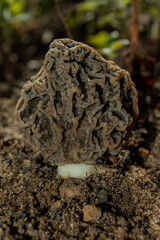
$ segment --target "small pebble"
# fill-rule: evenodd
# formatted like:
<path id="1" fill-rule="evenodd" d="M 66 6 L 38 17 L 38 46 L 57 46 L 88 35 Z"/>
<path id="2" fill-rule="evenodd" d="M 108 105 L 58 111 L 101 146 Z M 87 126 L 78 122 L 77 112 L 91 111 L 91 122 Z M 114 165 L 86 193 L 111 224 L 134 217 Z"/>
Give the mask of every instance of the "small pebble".
<path id="1" fill-rule="evenodd" d="M 101 211 L 102 210 L 98 208 L 94 205 L 88 204 L 83 208 L 83 221 L 87 222 L 94 221 L 98 220 L 101 216 L 102 215 Z"/>

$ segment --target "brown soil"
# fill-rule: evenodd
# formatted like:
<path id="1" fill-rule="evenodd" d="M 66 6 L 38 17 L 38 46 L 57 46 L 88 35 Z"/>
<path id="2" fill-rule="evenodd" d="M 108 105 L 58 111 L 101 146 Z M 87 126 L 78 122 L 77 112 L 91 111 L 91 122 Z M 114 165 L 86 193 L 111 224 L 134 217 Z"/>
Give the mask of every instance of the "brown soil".
<path id="1" fill-rule="evenodd" d="M 37 150 L 33 146 L 26 143 L 24 135 L 15 119 L 15 108 L 17 92 L 12 91 L 12 97 L 4 98 L 0 98 L 0 239 L 10 240 L 15 239 L 64 239 L 108 240 L 123 239 L 128 240 L 135 239 L 142 240 L 153 239 L 157 240 L 160 239 L 160 106 L 159 102 L 160 98 L 160 83 L 157 83 L 151 94 L 151 101 L 147 104 L 145 102 L 141 109 L 140 116 L 130 138 L 129 145 L 130 154 L 126 150 L 120 155 L 116 163 L 109 164 L 105 167 L 101 166 L 104 175 L 90 176 L 86 181 L 73 179 L 63 180 L 56 176 L 56 168 L 45 164 L 42 157 L 35 154 Z"/>

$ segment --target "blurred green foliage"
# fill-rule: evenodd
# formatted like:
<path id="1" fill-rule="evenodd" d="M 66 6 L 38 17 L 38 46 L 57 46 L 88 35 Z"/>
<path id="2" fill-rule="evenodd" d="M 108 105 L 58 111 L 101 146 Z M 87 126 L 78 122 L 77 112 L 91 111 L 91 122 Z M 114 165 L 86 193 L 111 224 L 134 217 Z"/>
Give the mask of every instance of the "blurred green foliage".
<path id="1" fill-rule="evenodd" d="M 39 14 L 43 15 L 53 10 L 54 4 L 54 0 L 39 0 L 37 3 Z"/>
<path id="2" fill-rule="evenodd" d="M 8 52 L 11 50 L 11 46 L 15 39 L 16 32 L 15 29 L 30 18 L 30 16 L 29 12 L 26 11 L 26 8 L 27 0 L 0 0 L 0 30 L 1 40 L 0 38 L 1 44 L 6 47 L 5 48 L 4 51 Z"/>
<path id="3" fill-rule="evenodd" d="M 118 31 L 113 31 L 110 33 L 109 33 L 106 31 L 99 31 L 97 34 L 88 36 L 88 41 L 93 45 L 106 56 L 109 58 L 114 58 L 118 54 L 117 50 L 118 50 L 122 47 L 128 45 L 130 43 L 128 39 L 119 39 L 119 35 Z"/>
<path id="4" fill-rule="evenodd" d="M 68 16 L 68 22 L 77 39 L 80 32 L 85 31 L 87 38 L 84 40 L 95 47 L 105 55 L 110 58 L 115 56 L 118 49 L 123 46 L 130 43 L 126 38 L 128 35 L 127 28 L 128 21 L 126 22 L 129 18 L 130 15 L 129 10 L 130 4 L 130 0 L 123 0 L 119 1 L 115 0 L 86 0 L 81 3 L 77 4 L 77 11 L 75 15 Z"/>
<path id="5" fill-rule="evenodd" d="M 118 54 L 118 50 L 123 46 L 129 44 L 130 34 L 130 8 L 131 0 L 82 0 L 84 1 L 76 0 L 60 0 L 59 4 L 62 11 L 66 17 L 68 25 L 70 28 L 74 38 L 78 40 L 86 42 L 92 45 L 104 54 L 106 57 L 113 58 Z M 46 17 L 54 15 L 54 0 L 0 0 L 0 43 L 6 46 L 6 51 L 10 51 L 14 41 L 19 41 L 16 37 L 16 33 L 17 28 L 33 18 L 40 18 L 42 19 Z M 145 36 L 150 36 L 157 39 L 160 35 L 160 0 L 140 0 L 140 28 L 145 34 Z M 60 21 L 57 15 L 57 21 Z"/>
<path id="6" fill-rule="evenodd" d="M 130 34 L 130 22 L 131 0 L 84 0 L 84 1 L 76 5 L 76 13 L 68 15 L 68 23 L 75 37 L 75 38 L 79 39 L 82 35 L 86 36 L 82 39 L 90 44 L 91 44 L 104 54 L 107 58 L 114 58 L 118 53 L 118 51 L 121 47 L 129 44 Z M 150 37 L 151 32 L 155 32 L 155 25 L 158 29 L 157 23 L 160 27 L 160 0 L 140 0 L 140 20 L 143 26 L 140 26 L 141 30 L 144 30 Z"/>

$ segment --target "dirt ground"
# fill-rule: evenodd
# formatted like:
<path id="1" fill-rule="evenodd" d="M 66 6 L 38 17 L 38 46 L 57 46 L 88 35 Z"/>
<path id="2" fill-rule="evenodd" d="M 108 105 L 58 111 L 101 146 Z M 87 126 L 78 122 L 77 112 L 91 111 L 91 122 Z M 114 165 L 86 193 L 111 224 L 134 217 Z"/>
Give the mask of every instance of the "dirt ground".
<path id="1" fill-rule="evenodd" d="M 130 240 L 134 239 L 141 240 L 156 240 L 160 239 L 160 84 L 158 81 L 148 95 L 144 94 L 139 101 L 141 106 L 140 115 L 130 138 L 128 149 L 123 151 L 115 163 L 109 163 L 106 167 L 100 166 L 103 172 L 102 176 L 99 174 L 89 177 L 86 181 L 72 179 L 64 180 L 56 176 L 56 169 L 44 163 L 41 155 L 35 155 L 37 149 L 33 146 L 25 142 L 25 135 L 19 127 L 15 115 L 15 107 L 17 98 L 20 93 L 16 87 L 12 89 L 10 94 L 4 94 L 5 90 L 1 88 L 0 109 L 0 239 L 8 240 L 17 239 L 62 239 L 77 240 L 75 239 L 98 240 Z"/>

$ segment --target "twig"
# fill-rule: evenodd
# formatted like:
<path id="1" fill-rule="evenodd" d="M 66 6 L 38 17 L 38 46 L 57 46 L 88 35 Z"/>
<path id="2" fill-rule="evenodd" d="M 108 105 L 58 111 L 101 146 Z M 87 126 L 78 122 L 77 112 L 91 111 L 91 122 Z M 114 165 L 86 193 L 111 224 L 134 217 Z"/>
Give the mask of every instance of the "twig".
<path id="1" fill-rule="evenodd" d="M 59 17 L 63 25 L 67 35 L 69 38 L 73 39 L 71 32 L 66 22 L 66 20 L 60 8 L 58 0 L 54 0 L 56 10 Z"/>
<path id="2" fill-rule="evenodd" d="M 139 11 L 139 0 L 131 0 L 131 43 L 135 45 L 138 45 L 138 41 L 139 29 L 138 19 Z"/>

